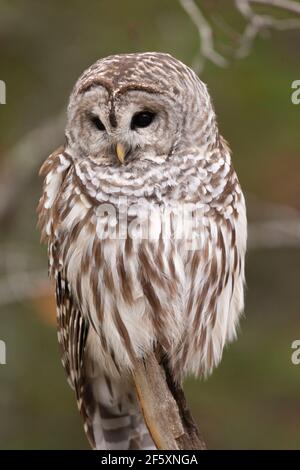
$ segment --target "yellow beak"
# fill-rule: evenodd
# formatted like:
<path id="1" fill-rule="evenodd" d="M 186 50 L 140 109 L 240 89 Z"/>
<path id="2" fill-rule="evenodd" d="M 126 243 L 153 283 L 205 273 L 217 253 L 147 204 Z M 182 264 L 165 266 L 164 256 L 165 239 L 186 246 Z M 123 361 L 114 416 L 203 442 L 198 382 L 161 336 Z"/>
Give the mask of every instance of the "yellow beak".
<path id="1" fill-rule="evenodd" d="M 122 165 L 123 164 L 124 164 L 125 157 L 126 155 L 126 151 L 123 145 L 119 143 L 117 143 L 116 148 L 116 153 L 118 158 Z"/>

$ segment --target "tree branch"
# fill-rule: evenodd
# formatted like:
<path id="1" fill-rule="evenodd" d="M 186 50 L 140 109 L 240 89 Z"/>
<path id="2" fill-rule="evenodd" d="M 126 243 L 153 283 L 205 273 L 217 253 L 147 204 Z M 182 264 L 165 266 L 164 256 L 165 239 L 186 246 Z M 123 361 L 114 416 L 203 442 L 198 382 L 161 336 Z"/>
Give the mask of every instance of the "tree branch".
<path id="1" fill-rule="evenodd" d="M 253 4 L 270 7 L 274 7 L 286 12 L 300 15 L 300 4 L 292 0 L 233 0 L 237 9 L 246 20 L 247 24 L 240 38 L 238 49 L 233 54 L 234 57 L 239 59 L 247 56 L 251 51 L 255 38 L 261 33 L 272 29 L 281 30 L 300 29 L 300 20 L 296 18 L 278 19 L 271 15 L 261 14 L 256 13 L 252 8 Z M 199 50 L 193 62 L 192 67 L 198 74 L 202 72 L 206 59 L 219 67 L 224 67 L 228 65 L 229 61 L 215 49 L 213 29 L 195 0 L 179 0 L 180 4 L 197 28 L 199 37 Z"/>
<path id="2" fill-rule="evenodd" d="M 225 67 L 227 64 L 227 60 L 214 49 L 213 35 L 213 31 L 208 22 L 205 18 L 201 10 L 196 4 L 194 0 L 179 0 L 181 5 L 197 28 L 199 36 L 200 44 L 200 50 L 196 57 L 194 61 L 193 67 L 197 74 L 202 71 L 204 65 L 205 59 L 207 59 L 216 65 L 220 67 Z"/>
<path id="3" fill-rule="evenodd" d="M 300 15 L 300 5 L 298 2 L 290 0 L 248 0 L 252 3 L 255 3 L 268 6 L 275 7 L 288 11 L 292 13 L 295 13 Z"/>
<path id="4" fill-rule="evenodd" d="M 5 156 L 4 163 L 4 167 L 1 172 L 0 187 L 0 222 L 3 223 L 8 221 L 11 223 L 17 208 L 19 200 L 26 194 L 26 189 L 32 182 L 33 178 L 35 179 L 39 167 L 42 161 L 45 160 L 51 150 L 57 146 L 56 142 L 64 127 L 65 115 L 65 111 L 48 120 L 26 134 Z"/>
<path id="5" fill-rule="evenodd" d="M 295 3 L 296 2 L 281 0 L 282 1 L 270 0 L 236 0 L 235 3 L 237 8 L 242 15 L 248 22 L 240 41 L 240 45 L 235 55 L 238 58 L 244 58 L 250 53 L 255 39 L 261 32 L 271 29 L 284 30 L 300 28 L 300 20 L 292 18 L 290 19 L 277 19 L 272 16 L 259 14 L 255 13 L 251 8 L 250 3 L 258 3 L 262 5 L 277 6 L 288 11 L 292 11 L 300 14 L 300 5 Z M 291 9 L 292 5 L 298 7 L 298 9 Z"/>
<path id="6" fill-rule="evenodd" d="M 50 283 L 46 275 L 46 270 L 39 269 L 41 270 L 27 271 L 18 271 L 11 273 L 0 279 L 0 306 L 7 305 L 11 303 L 32 299 L 47 293 L 49 292 Z"/>
<path id="7" fill-rule="evenodd" d="M 207 448 L 200 437 L 199 432 L 190 412 L 188 409 L 182 388 L 173 382 L 172 377 L 164 363 L 159 363 L 154 352 L 142 360 L 136 360 L 134 370 L 134 380 L 140 405 L 148 428 L 154 442 L 159 450 L 203 450 Z"/>

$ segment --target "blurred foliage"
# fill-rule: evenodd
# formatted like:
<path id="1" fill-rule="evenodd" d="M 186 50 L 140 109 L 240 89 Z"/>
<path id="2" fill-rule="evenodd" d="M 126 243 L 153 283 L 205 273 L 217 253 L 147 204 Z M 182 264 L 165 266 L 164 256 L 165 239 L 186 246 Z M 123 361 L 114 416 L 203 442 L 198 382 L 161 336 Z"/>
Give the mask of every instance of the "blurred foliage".
<path id="1" fill-rule="evenodd" d="M 169 52 L 186 63 L 191 63 L 198 47 L 196 30 L 175 0 L 128 1 L 70 0 L 43 2 L 36 0 L 0 0 L 0 41 L 1 47 L 0 78 L 7 83 L 7 104 L 0 107 L 0 171 L 2 157 L 24 134 L 64 108 L 73 84 L 83 69 L 100 57 L 115 53 L 153 50 Z M 193 412 L 197 418 L 209 448 L 300 448 L 299 416 L 300 368 L 290 362 L 292 340 L 300 337 L 300 307 L 298 291 L 300 272 L 300 249 L 249 251 L 247 263 L 247 297 L 246 310 L 238 340 L 227 348 L 221 365 L 206 382 L 187 380 L 186 390 Z M 252 54 L 246 59 L 232 62 L 227 69 L 219 69 L 208 63 L 201 77 L 208 85 L 214 101 L 222 132 L 232 146 L 234 162 L 244 189 L 263 199 L 300 208 L 299 187 L 299 126 L 300 106 L 291 105 L 291 81 L 300 78 L 300 32 L 272 33 L 268 39 L 256 41 Z M 0 448 L 87 448 L 72 392 L 67 385 L 59 359 L 55 330 L 48 320 L 53 308 L 47 298 L 17 303 L 0 308 L 0 338 L 7 342 L 7 366 L 0 366 Z M 39 236 L 35 228 L 36 221 L 35 210 L 40 190 L 40 182 L 37 177 L 35 183 L 26 191 L 12 223 L 1 228 L 1 242 L 12 242 L 21 249 L 30 246 L 33 252 L 32 263 L 46 266 L 46 250 L 39 246 Z M 205 1 L 208 14 L 214 8 L 240 31 L 243 20 L 232 13 L 226 2 Z M 216 40 L 223 42 L 223 33 L 219 32 Z M 49 152 L 62 143 L 58 139 Z"/>

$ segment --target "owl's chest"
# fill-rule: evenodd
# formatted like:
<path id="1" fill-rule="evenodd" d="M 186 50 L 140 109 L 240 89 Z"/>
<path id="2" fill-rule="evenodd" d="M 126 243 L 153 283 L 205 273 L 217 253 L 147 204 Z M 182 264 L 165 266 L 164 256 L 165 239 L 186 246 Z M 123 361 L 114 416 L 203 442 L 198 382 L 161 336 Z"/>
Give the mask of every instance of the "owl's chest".
<path id="1" fill-rule="evenodd" d="M 170 297 L 181 297 L 185 284 L 185 266 L 187 254 L 184 237 L 187 228 L 174 212 L 167 210 L 163 211 L 161 207 L 124 207 L 106 203 L 92 206 L 85 196 L 78 195 L 68 208 L 66 203 L 59 208 L 60 219 L 54 223 L 59 250 L 56 256 L 80 302 L 89 302 L 100 295 L 106 308 L 116 302 L 120 304 L 132 304 L 143 298 L 145 290 L 153 289 L 162 303 L 167 303 Z"/>

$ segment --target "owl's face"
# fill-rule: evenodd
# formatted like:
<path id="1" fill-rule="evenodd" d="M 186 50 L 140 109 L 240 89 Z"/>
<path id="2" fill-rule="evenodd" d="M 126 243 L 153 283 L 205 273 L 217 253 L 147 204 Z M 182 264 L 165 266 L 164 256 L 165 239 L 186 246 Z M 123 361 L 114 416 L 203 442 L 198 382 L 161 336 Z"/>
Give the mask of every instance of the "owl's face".
<path id="1" fill-rule="evenodd" d="M 95 164 L 116 167 L 132 165 L 140 161 L 149 161 L 157 165 L 171 157 L 172 153 L 184 145 L 185 147 L 195 145 L 204 122 L 207 118 L 207 106 L 203 106 L 207 99 L 205 87 L 191 70 L 179 61 L 166 54 L 146 53 L 114 56 L 101 60 L 85 72 L 77 83 L 71 96 L 68 112 L 68 122 L 66 132 L 68 144 L 77 159 L 90 159 Z"/>
<path id="2" fill-rule="evenodd" d="M 165 158 L 170 154 L 179 131 L 180 124 L 176 110 L 176 102 L 172 103 L 161 94 L 142 90 L 129 90 L 116 96 L 112 108 L 110 95 L 104 87 L 99 85 L 85 92 L 80 96 L 71 116 L 69 126 L 73 130 L 76 153 L 86 158 L 91 158 L 95 163 L 111 165 L 128 164 L 134 160 L 152 160 L 159 163 L 160 159 Z"/>

